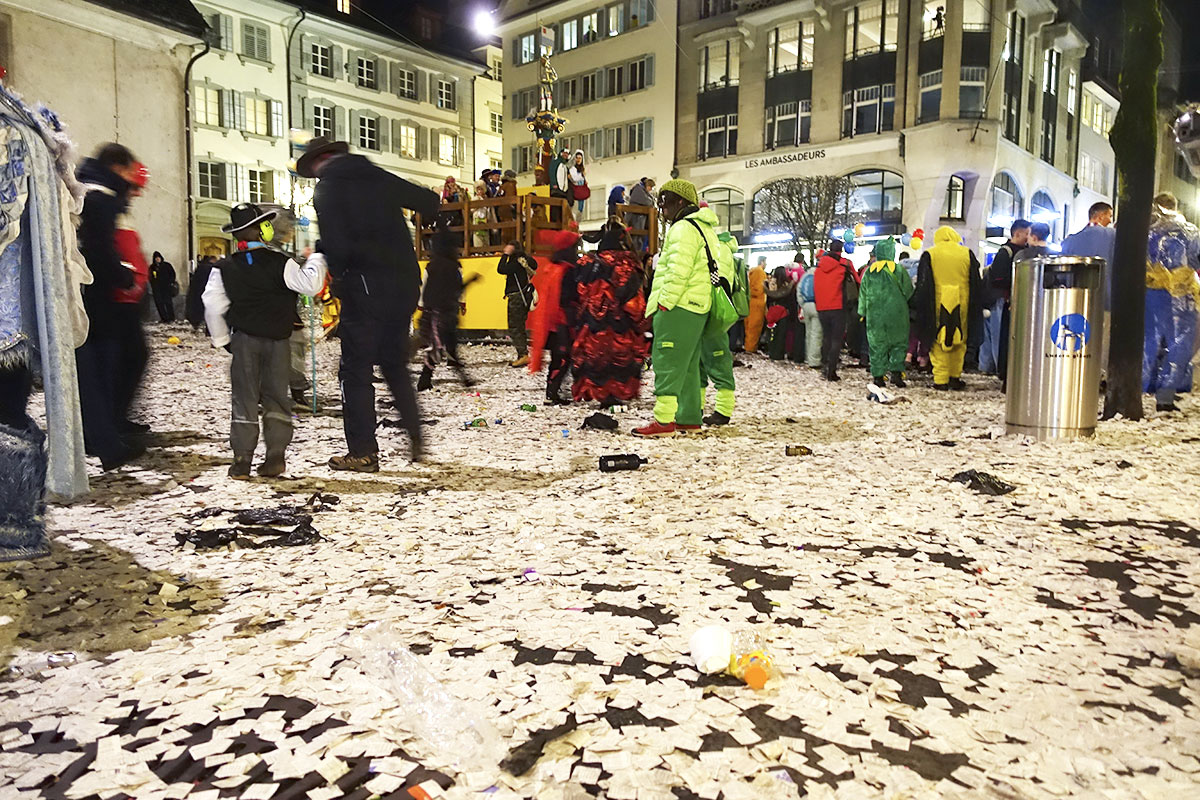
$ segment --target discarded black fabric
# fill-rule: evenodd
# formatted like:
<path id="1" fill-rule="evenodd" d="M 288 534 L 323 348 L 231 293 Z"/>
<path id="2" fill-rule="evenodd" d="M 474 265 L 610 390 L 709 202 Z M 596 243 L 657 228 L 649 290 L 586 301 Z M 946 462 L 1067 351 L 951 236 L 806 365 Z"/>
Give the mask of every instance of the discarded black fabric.
<path id="1" fill-rule="evenodd" d="M 988 473 L 971 469 L 954 475 L 952 481 L 966 484 L 973 490 L 985 495 L 994 496 L 1007 494 L 1015 490 L 1015 486 L 1004 481 L 995 476 Z"/>
<path id="2" fill-rule="evenodd" d="M 618 420 L 612 417 L 602 413 L 596 412 L 587 417 L 581 425 L 581 429 L 585 429 L 590 428 L 600 430 L 616 430 L 619 425 Z"/>
<path id="3" fill-rule="evenodd" d="M 295 546 L 313 544 L 325 540 L 312 526 L 310 521 L 297 525 L 291 532 L 269 527 L 240 526 L 207 530 L 197 530 L 176 534 L 176 538 L 180 545 L 190 543 L 200 550 L 224 548 L 232 544 L 241 549 L 258 549 L 270 547 Z"/>

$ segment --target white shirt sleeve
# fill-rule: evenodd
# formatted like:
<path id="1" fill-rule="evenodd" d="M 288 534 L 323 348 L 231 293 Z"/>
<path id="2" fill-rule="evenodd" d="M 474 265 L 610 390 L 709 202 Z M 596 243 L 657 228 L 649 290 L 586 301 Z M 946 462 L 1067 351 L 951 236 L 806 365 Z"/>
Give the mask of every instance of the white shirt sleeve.
<path id="1" fill-rule="evenodd" d="M 205 313 L 205 321 L 209 330 L 214 348 L 222 348 L 231 341 L 230 329 L 226 321 L 225 316 L 230 306 L 230 301 L 224 288 L 221 270 L 214 268 L 211 272 L 202 296 Z"/>
<path id="2" fill-rule="evenodd" d="M 323 253 L 313 253 L 305 262 L 303 266 L 292 259 L 287 260 L 284 270 L 284 283 L 290 289 L 301 294 L 311 297 L 317 296 L 325 286 L 327 266 Z"/>

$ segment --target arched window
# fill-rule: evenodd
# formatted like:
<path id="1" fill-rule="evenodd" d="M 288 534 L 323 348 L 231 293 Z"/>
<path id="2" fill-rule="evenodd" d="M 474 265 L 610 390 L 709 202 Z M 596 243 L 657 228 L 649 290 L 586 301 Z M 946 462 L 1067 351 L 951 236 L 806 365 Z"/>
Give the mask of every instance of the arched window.
<path id="1" fill-rule="evenodd" d="M 720 187 L 705 189 L 700 194 L 700 198 L 705 201 L 718 217 L 720 228 L 728 231 L 741 239 L 743 235 L 745 225 L 744 202 L 744 194 L 739 190 Z"/>
<path id="2" fill-rule="evenodd" d="M 888 226 L 898 226 L 902 218 L 903 180 L 899 174 L 884 170 L 864 170 L 847 175 L 853 187 L 849 200 L 849 208 L 839 208 L 839 214 L 845 217 L 854 217 L 875 228 L 877 233 L 883 234 L 892 233 Z"/>
<path id="3" fill-rule="evenodd" d="M 992 187 L 991 207 L 988 221 L 989 227 L 999 227 L 1007 230 L 1011 223 L 1022 216 L 1024 208 L 1024 198 L 1015 181 L 1008 172 L 999 172 L 994 179 Z"/>
<path id="4" fill-rule="evenodd" d="M 948 181 L 946 193 L 946 199 L 941 216 L 944 219 L 961 221 L 965 219 L 964 213 L 965 207 L 965 182 L 963 178 L 953 174 Z"/>
<path id="5" fill-rule="evenodd" d="M 1058 239 L 1058 223 L 1061 217 L 1053 199 L 1045 190 L 1039 190 L 1032 195 L 1030 206 L 1030 221 L 1046 223 L 1050 228 L 1051 239 Z"/>

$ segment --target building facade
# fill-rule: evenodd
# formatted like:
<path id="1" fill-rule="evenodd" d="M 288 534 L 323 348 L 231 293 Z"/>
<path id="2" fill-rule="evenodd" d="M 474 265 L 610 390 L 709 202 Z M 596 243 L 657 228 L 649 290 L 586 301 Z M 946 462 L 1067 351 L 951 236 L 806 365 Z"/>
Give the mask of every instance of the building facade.
<path id="1" fill-rule="evenodd" d="M 473 148 L 475 154 L 474 175 L 478 178 L 484 169 L 503 168 L 503 136 L 506 123 L 510 123 L 505 116 L 502 78 L 503 74 L 503 50 L 498 46 L 489 44 L 476 51 L 476 56 L 488 69 L 474 80 L 475 117 L 479 122 L 472 127 L 475 140 Z"/>
<path id="2" fill-rule="evenodd" d="M 183 75 L 190 57 L 199 50 L 204 32 L 203 21 L 186 0 L 171 5 L 167 13 L 151 14 L 129 0 L 3 0 L 0 4 L 0 63 L 6 70 L 5 84 L 18 92 L 31 104 L 41 101 L 57 113 L 83 156 L 92 154 L 101 143 L 118 142 L 129 147 L 151 172 L 145 195 L 131 204 L 130 217 L 148 251 L 159 250 L 176 265 L 186 264 L 188 256 Z M 86 65 L 86 72 L 65 66 L 66 53 L 73 64 Z"/>
<path id="3" fill-rule="evenodd" d="M 923 228 L 929 234 L 943 223 L 956 227 L 969 245 L 993 249 L 1016 216 L 1048 222 L 1056 241 L 1076 225 L 1087 207 L 1076 195 L 1079 148 L 1080 64 L 1089 42 L 1050 0 L 938 0 L 902 4 L 896 0 L 756 1 L 686 0 L 680 4 L 680 48 L 697 56 L 680 60 L 676 166 L 743 241 L 779 241 L 779 232 L 767 229 L 754 211 L 773 181 L 792 176 L 849 175 L 855 187 L 850 209 L 877 236 Z"/>
<path id="4" fill-rule="evenodd" d="M 313 243 L 318 235 L 312 201 L 315 182 L 297 178 L 290 169 L 308 137 L 320 135 L 349 142 L 351 152 L 366 155 L 379 165 L 414 182 L 439 189 L 447 175 L 464 182 L 475 174 L 477 137 L 496 152 L 488 117 L 481 115 L 478 80 L 486 68 L 467 50 L 451 53 L 403 33 L 353 5 L 334 0 L 293 3 L 276 0 L 202 0 L 196 5 L 210 25 L 211 52 L 197 62 L 193 80 L 195 148 L 192 170 L 198 244 L 201 255 L 227 252 L 232 240 L 219 231 L 232 205 L 246 201 L 294 208 L 299 218 L 296 246 Z M 441 21 L 431 16 L 420 27 L 428 41 L 437 40 Z"/>
<path id="5" fill-rule="evenodd" d="M 548 53 L 559 78 L 554 86 L 556 107 L 568 122 L 559 146 L 584 152 L 591 198 L 585 205 L 585 221 L 603 220 L 608 193 L 616 184 L 629 188 L 644 176 L 662 182 L 670 177 L 675 157 L 676 3 L 629 0 L 606 2 L 599 0 L 507 0 L 501 4 L 499 32 L 504 50 L 503 74 L 505 102 L 504 152 L 508 164 L 527 182 L 532 182 L 537 150 L 524 118 L 539 102 L 539 56 Z"/>

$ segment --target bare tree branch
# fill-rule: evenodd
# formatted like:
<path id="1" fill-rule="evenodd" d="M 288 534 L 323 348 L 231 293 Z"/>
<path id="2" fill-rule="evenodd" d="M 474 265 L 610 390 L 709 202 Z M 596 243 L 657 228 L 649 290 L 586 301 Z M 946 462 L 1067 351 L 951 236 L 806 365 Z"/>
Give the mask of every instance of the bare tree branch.
<path id="1" fill-rule="evenodd" d="M 815 249 L 824 245 L 832 228 L 852 226 L 859 216 L 851 208 L 851 196 L 855 187 L 848 177 L 815 176 L 777 180 L 764 186 L 755 197 L 754 224 L 759 232 L 790 233 L 797 247 L 808 247 L 810 260 Z"/>

